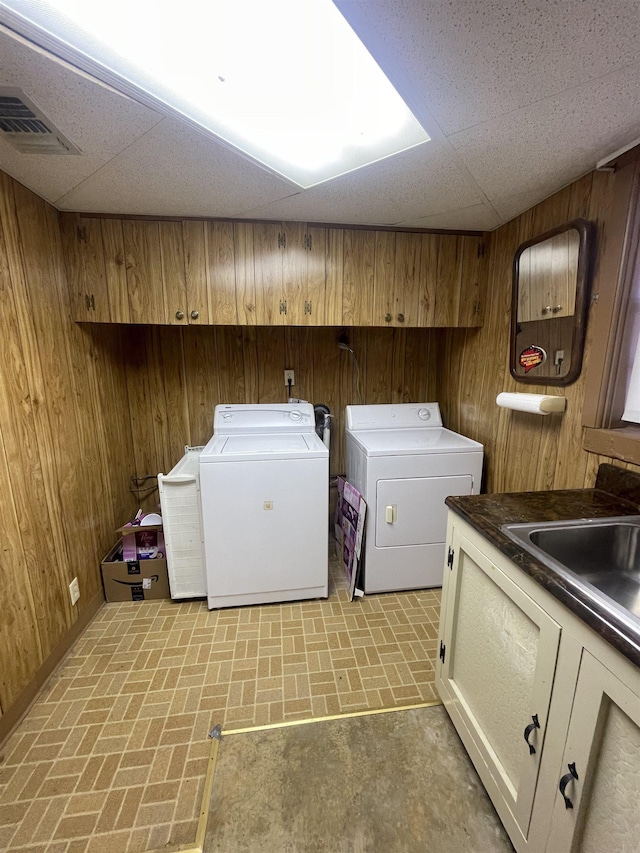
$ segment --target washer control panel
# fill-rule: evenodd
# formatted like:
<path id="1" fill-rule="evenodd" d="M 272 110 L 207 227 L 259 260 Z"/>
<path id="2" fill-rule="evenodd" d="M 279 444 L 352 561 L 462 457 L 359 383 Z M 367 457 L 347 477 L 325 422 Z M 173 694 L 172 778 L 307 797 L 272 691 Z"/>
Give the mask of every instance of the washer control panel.
<path id="1" fill-rule="evenodd" d="M 302 433 L 315 431 L 315 416 L 312 404 L 298 402 L 294 404 L 281 403 L 273 404 L 229 404 L 216 406 L 214 414 L 214 434 L 227 434 L 250 433 L 260 434 L 293 432 Z"/>

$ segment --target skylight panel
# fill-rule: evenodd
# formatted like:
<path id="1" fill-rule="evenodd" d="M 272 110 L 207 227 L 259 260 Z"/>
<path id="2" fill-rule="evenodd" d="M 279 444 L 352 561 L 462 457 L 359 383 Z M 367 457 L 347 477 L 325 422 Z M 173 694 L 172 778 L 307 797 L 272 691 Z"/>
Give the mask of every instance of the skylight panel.
<path id="1" fill-rule="evenodd" d="M 82 67 L 97 65 L 107 72 L 107 79 L 125 81 L 127 91 L 142 93 L 217 136 L 220 140 L 304 189 L 429 141 L 428 135 L 330 0 L 184 0 L 180 4 L 151 0 L 110 0 L 104 3 L 81 0 L 7 0 L 0 8 L 14 12 L 24 25 L 23 34 L 35 40 L 45 33 L 46 47 L 58 43 L 61 55 Z"/>

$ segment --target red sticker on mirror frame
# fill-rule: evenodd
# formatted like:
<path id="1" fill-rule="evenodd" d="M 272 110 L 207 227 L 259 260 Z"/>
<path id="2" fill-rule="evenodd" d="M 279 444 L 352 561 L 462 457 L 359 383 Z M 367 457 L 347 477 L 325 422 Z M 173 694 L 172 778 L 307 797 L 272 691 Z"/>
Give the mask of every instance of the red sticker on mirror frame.
<path id="1" fill-rule="evenodd" d="M 538 366 L 546 361 L 547 357 L 545 350 L 538 346 L 534 346 L 528 347 L 519 354 L 519 365 L 524 368 L 526 374 L 532 369 Z"/>

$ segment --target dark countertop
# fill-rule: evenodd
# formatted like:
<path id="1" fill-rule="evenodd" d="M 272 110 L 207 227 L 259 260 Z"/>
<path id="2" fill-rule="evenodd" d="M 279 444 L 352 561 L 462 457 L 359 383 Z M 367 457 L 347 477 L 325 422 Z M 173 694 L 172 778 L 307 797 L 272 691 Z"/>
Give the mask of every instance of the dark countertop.
<path id="1" fill-rule="evenodd" d="M 535 580 L 633 663 L 640 668 L 640 624 L 635 635 L 623 619 L 618 620 L 606 607 L 599 608 L 597 603 L 576 584 L 556 573 L 501 532 L 501 526 L 510 523 L 557 521 L 585 518 L 598 518 L 640 514 L 640 475 L 612 465 L 602 464 L 599 469 L 595 488 L 589 489 L 493 494 L 446 498 L 446 504 L 524 572 Z"/>

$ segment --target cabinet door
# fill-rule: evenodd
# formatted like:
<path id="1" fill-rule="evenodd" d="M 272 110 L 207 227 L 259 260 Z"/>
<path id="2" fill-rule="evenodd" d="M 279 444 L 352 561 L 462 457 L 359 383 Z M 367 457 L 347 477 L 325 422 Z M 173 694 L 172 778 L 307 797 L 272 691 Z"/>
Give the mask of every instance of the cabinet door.
<path id="1" fill-rule="evenodd" d="M 210 293 L 209 276 L 209 265 L 207 245 L 207 231 L 208 223 L 202 221 L 184 220 L 182 224 L 184 251 L 187 321 L 191 324 L 206 324 L 211 322 L 209 315 L 209 297 Z M 235 292 L 233 298 L 233 305 L 235 310 Z"/>
<path id="2" fill-rule="evenodd" d="M 365 326 L 373 325 L 375 232 L 364 230 L 354 230 L 346 229 L 343 235 L 343 321 L 344 325 Z"/>
<path id="3" fill-rule="evenodd" d="M 315 326 L 327 324 L 326 311 L 327 251 L 328 253 L 327 228 L 313 227 L 307 225 L 304 237 L 305 255 L 306 262 L 303 305 L 303 314 L 298 324 Z"/>
<path id="4" fill-rule="evenodd" d="M 283 230 L 281 225 L 264 222 L 253 224 L 253 242 L 255 265 L 255 286 L 257 325 L 282 325 L 285 321 L 285 313 L 283 287 Z"/>
<path id="5" fill-rule="evenodd" d="M 161 279 L 161 286 L 164 296 L 164 322 L 173 325 L 184 325 L 192 321 L 191 310 L 194 314 L 193 321 L 197 321 L 201 311 L 195 307 L 191 309 L 187 302 L 184 248 L 184 242 L 181 222 L 162 221 L 158 223 L 160 247 Z"/>
<path id="6" fill-rule="evenodd" d="M 325 301 L 325 315 L 324 324 L 331 326 L 342 325 L 343 321 L 344 233 L 341 229 L 328 229 L 326 236 L 326 243 L 325 272 L 326 278 Z"/>
<path id="7" fill-rule="evenodd" d="M 454 528 L 453 540 L 454 558 L 446 602 L 447 617 L 436 675 L 436 684 L 454 724 L 501 818 L 505 809 L 523 837 L 527 837 L 546 726 L 560 638 L 560 626 L 480 551 Z M 534 714 L 540 728 L 533 728 Z M 530 723 L 528 739 L 523 734 Z"/>
<path id="8" fill-rule="evenodd" d="M 421 282 L 421 234 L 398 232 L 396 236 L 395 266 L 394 275 L 394 300 L 392 325 L 413 327 L 418 326 L 418 311 Z"/>
<path id="9" fill-rule="evenodd" d="M 255 325 L 259 323 L 265 323 L 263 319 L 258 320 L 256 304 L 256 272 L 254 260 L 254 229 L 251 223 L 233 223 L 234 242 L 237 322 L 241 325 Z"/>
<path id="10" fill-rule="evenodd" d="M 235 254 L 233 224 L 229 222 L 208 222 L 205 226 L 207 253 L 207 268 L 208 272 L 207 287 L 209 322 L 213 324 L 236 325 L 238 320 L 236 293 Z"/>
<path id="11" fill-rule="evenodd" d="M 100 219 L 93 218 L 64 213 L 60 215 L 61 230 L 70 291 L 73 318 L 78 321 L 107 322 L 111 321 L 108 287 L 106 277 L 104 251 Z"/>
<path id="12" fill-rule="evenodd" d="M 391 231 L 380 231 L 375 233 L 374 272 L 374 292 L 372 321 L 374 325 L 395 325 L 396 311 L 396 297 L 394 283 L 396 244 L 396 233 Z"/>
<path id="13" fill-rule="evenodd" d="M 634 671 L 632 685 L 628 686 L 585 650 L 582 658 L 564 755 L 558 774 L 558 788 L 547 849 L 551 853 L 602 853 L 607 850 L 619 853 L 637 853 L 640 833 L 640 695 L 632 690 L 640 688 L 640 674 Z M 564 791 L 572 806 L 568 808 L 559 787 L 561 778 L 566 777 L 563 781 Z M 577 779 L 569 770 L 574 768 Z"/>
<path id="14" fill-rule="evenodd" d="M 305 323 L 305 310 L 307 271 L 306 227 L 304 223 L 282 223 L 281 234 L 282 245 L 280 255 L 282 269 L 281 276 L 282 285 L 280 298 L 285 306 L 285 311 L 280 315 L 283 324 L 300 325 Z"/>
<path id="15" fill-rule="evenodd" d="M 137 220 L 123 220 L 123 229 L 127 284 L 129 296 L 130 321 L 134 323 L 159 324 L 170 323 L 187 324 L 186 286 L 184 280 L 184 261 L 180 272 L 180 258 L 176 257 L 179 241 L 174 226 L 178 223 L 165 223 Z M 163 262 L 167 270 L 167 289 L 165 295 L 165 281 Z M 166 240 L 166 246 L 161 245 Z"/>

